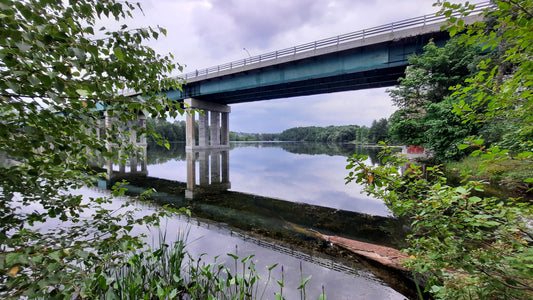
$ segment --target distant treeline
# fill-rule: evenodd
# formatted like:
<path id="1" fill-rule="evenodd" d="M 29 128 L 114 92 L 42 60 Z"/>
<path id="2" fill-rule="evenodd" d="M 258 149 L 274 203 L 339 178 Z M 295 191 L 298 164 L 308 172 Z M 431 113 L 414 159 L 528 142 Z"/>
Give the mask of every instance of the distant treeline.
<path id="1" fill-rule="evenodd" d="M 324 127 L 311 126 L 307 127 L 297 127 L 288 129 L 278 134 L 238 133 L 230 132 L 230 140 L 235 141 L 295 141 L 318 142 L 346 142 L 367 143 L 374 144 L 382 140 L 388 140 L 388 120 L 384 118 L 373 121 L 371 127 L 355 125 L 332 126 Z"/>
<path id="2" fill-rule="evenodd" d="M 327 142 L 334 143 L 343 142 L 368 143 L 373 144 L 389 138 L 388 133 L 389 121 L 383 117 L 382 119 L 373 121 L 370 127 L 365 126 L 353 125 L 334 126 L 322 127 L 313 126 L 307 127 L 298 127 L 285 130 L 281 133 L 242 133 L 230 132 L 230 141 L 295 141 L 318 142 Z M 147 119 L 147 125 L 153 127 L 156 133 L 169 141 L 185 141 L 185 121 L 179 121 L 169 122 L 165 120 L 159 120 Z M 154 141 L 152 138 L 148 141 Z"/>
<path id="3" fill-rule="evenodd" d="M 164 138 L 169 141 L 186 141 L 186 121 L 179 121 L 169 122 L 165 120 L 148 118 L 146 121 L 147 128 L 153 128 L 156 134 L 160 135 Z M 154 137 L 149 137 L 147 142 L 155 142 Z"/>

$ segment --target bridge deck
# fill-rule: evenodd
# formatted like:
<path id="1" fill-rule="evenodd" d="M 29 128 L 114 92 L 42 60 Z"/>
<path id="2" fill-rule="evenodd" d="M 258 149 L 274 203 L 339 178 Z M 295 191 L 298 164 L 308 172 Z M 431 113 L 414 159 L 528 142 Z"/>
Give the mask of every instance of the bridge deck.
<path id="1" fill-rule="evenodd" d="M 443 16 L 427 15 L 350 33 L 268 53 L 185 74 L 181 78 L 187 82 L 183 86 L 183 91 L 172 90 L 165 93 L 172 99 L 180 101 L 189 97 L 221 104 L 229 104 L 353 90 L 390 86 L 394 85 L 403 74 L 408 62 L 408 56 L 422 51 L 424 46 L 432 39 L 438 44 L 444 44 L 449 37 L 447 33 L 440 30 L 448 17 Z M 477 5 L 477 9 L 469 16 L 464 18 L 465 25 L 480 20 L 480 15 L 474 14 L 491 6 L 490 2 L 484 2 Z"/>

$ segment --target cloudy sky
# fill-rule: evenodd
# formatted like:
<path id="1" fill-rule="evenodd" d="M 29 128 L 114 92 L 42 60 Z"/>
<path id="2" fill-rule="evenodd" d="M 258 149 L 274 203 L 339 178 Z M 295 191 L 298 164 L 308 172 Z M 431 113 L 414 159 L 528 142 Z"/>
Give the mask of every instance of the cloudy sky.
<path id="1" fill-rule="evenodd" d="M 436 12 L 437 8 L 432 6 L 433 0 L 140 0 L 145 15 L 137 15 L 134 20 L 128 20 L 130 27 L 159 25 L 167 29 L 168 35 L 151 44 L 159 53 L 172 53 L 178 63 L 184 66 L 187 72 L 246 58 L 249 54 L 253 56 L 367 28 Z M 389 116 L 395 110 L 384 88 L 283 99 L 232 105 L 232 112 L 230 116 L 230 130 L 240 132 L 254 132 L 275 133 L 291 127 L 304 126 L 321 126 L 355 124 L 369 126 L 373 120 Z"/>

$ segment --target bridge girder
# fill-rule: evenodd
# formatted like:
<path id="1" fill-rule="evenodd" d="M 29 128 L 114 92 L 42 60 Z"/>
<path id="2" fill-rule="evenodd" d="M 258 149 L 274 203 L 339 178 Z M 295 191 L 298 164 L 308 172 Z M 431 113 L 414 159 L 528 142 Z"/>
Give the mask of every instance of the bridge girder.
<path id="1" fill-rule="evenodd" d="M 395 40 L 389 40 L 382 43 L 330 53 L 263 67 L 187 83 L 183 87 L 183 91 L 172 91 L 166 92 L 170 97 L 177 100 L 192 98 L 220 104 L 231 104 L 318 94 L 338 92 L 392 86 L 396 84 L 399 77 L 403 76 L 410 55 L 422 52 L 424 46 L 432 39 L 438 44 L 444 44 L 449 37 L 447 32 L 431 32 L 423 35 L 417 35 Z"/>

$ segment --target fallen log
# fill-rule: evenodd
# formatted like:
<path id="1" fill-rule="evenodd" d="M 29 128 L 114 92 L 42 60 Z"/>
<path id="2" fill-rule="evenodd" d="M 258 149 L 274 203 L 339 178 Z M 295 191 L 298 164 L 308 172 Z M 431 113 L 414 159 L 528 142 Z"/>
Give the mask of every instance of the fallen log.
<path id="1" fill-rule="evenodd" d="M 388 247 L 367 243 L 345 238 L 337 236 L 330 236 L 319 234 L 317 235 L 329 242 L 346 249 L 354 253 L 392 268 L 402 271 L 408 271 L 403 265 L 403 261 L 409 258 L 408 255 L 396 249 Z"/>

